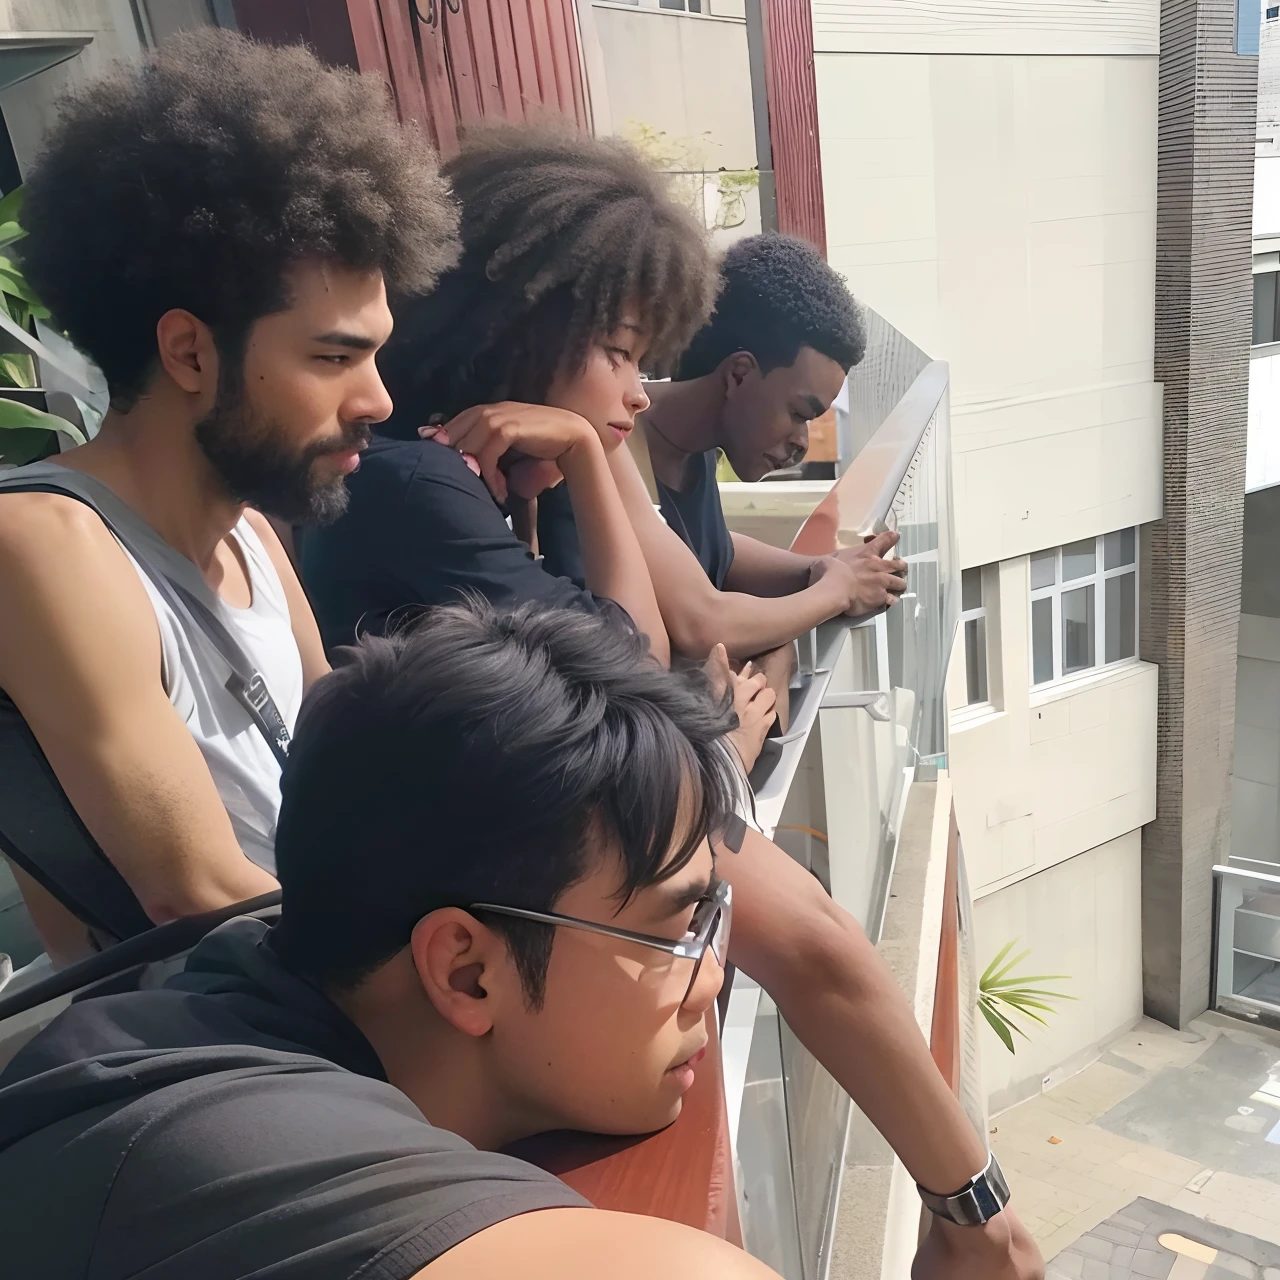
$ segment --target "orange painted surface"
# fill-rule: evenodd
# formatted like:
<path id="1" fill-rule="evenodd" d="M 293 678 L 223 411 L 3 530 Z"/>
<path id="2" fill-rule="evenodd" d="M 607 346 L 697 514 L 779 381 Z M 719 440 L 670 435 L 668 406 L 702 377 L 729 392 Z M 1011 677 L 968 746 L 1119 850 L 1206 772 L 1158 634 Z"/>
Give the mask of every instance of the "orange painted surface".
<path id="1" fill-rule="evenodd" d="M 930 1039 L 931 1052 L 938 1068 L 954 1092 L 959 1092 L 961 1061 L 961 1038 L 960 1015 L 958 881 L 959 837 L 957 822 L 953 804 L 950 819 L 941 931 L 937 967 L 937 976 Z"/>

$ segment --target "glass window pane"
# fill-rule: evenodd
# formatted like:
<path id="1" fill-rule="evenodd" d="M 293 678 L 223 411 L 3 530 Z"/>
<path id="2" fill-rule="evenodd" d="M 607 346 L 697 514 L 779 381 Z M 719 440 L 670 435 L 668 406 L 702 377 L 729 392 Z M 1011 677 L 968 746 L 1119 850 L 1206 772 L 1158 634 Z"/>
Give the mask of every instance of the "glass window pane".
<path id="1" fill-rule="evenodd" d="M 1122 574 L 1106 580 L 1105 611 L 1105 662 L 1110 663 L 1136 656 L 1136 574 Z"/>
<path id="2" fill-rule="evenodd" d="M 1131 528 L 1106 535 L 1104 541 L 1104 567 L 1108 570 L 1135 563 L 1136 559 L 1136 530 Z"/>
<path id="3" fill-rule="evenodd" d="M 1030 568 L 1031 588 L 1033 590 L 1053 585 L 1056 581 L 1056 564 L 1057 554 L 1056 550 L 1031 556 Z"/>
<path id="4" fill-rule="evenodd" d="M 1064 582 L 1070 581 L 1092 575 L 1096 570 L 1096 539 L 1092 538 L 1066 545 L 1062 549 L 1062 573 Z"/>
<path id="5" fill-rule="evenodd" d="M 966 612 L 982 608 L 983 603 L 982 592 L 982 572 L 980 568 L 971 568 L 962 571 L 962 611 Z"/>
<path id="6" fill-rule="evenodd" d="M 1051 597 L 1032 601 L 1032 640 L 1033 684 L 1041 684 L 1052 680 L 1054 676 L 1053 653 L 1053 602 Z"/>
<path id="7" fill-rule="evenodd" d="M 1061 598 L 1062 620 L 1062 670 L 1064 676 L 1093 667 L 1095 663 L 1095 587 L 1091 585 L 1063 593 Z"/>
<path id="8" fill-rule="evenodd" d="M 1277 290 L 1277 272 L 1266 272 L 1253 275 L 1254 293 L 1253 324 L 1252 341 L 1254 345 L 1270 343 L 1276 340 L 1275 325 Z"/>
<path id="9" fill-rule="evenodd" d="M 986 620 L 982 617 L 969 620 L 965 623 L 965 652 L 967 683 L 967 703 L 971 705 L 988 701 L 987 666 L 985 629 Z"/>

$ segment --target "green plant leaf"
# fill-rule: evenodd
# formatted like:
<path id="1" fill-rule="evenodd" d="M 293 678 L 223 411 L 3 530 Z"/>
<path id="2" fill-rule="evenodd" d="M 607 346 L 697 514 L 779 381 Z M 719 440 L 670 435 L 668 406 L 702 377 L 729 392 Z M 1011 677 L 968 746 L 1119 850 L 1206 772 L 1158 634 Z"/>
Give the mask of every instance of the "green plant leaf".
<path id="1" fill-rule="evenodd" d="M 1011 957 L 1018 940 L 1014 939 L 1005 945 L 989 964 L 979 980 L 978 1007 L 1010 1052 L 1014 1051 L 1013 1033 L 1029 1040 L 1026 1032 L 1011 1015 L 1048 1027 L 1048 1022 L 1044 1016 L 1058 1011 L 1055 1002 L 1078 999 L 1067 993 L 1033 984 L 1070 981 L 1070 975 L 1029 975 L 1013 972 L 1031 954 L 1029 949 Z"/>
<path id="2" fill-rule="evenodd" d="M 9 257 L 0 255 L 0 289 L 23 300 L 34 307 L 40 305 L 38 300 L 18 268 Z"/>
<path id="3" fill-rule="evenodd" d="M 79 427 L 65 419 L 34 408 L 17 400 L 0 397 L 0 431 L 13 432 L 37 429 L 45 432 L 56 431 L 64 432 L 78 444 L 87 443 Z M 12 446 L 7 435 L 0 438 L 0 449 L 6 452 L 5 461 L 13 461 L 7 454 L 7 449 Z"/>
<path id="4" fill-rule="evenodd" d="M 998 970 L 985 978 L 985 985 L 990 986 L 997 985 L 1005 981 L 1009 974 L 1031 954 L 1029 949 L 1021 952 L 1005 962 Z"/>
<path id="5" fill-rule="evenodd" d="M 51 448 L 51 436 L 49 432 L 38 429 L 17 429 L 0 432 L 0 462 L 17 466 L 22 466 L 47 456 Z"/>
<path id="6" fill-rule="evenodd" d="M 36 385 L 32 358 L 18 353 L 1 353 L 0 358 L 0 384 L 22 389 L 29 389 Z"/>
<path id="7" fill-rule="evenodd" d="M 25 197 L 25 188 L 21 185 L 0 199 L 0 224 L 20 220 L 20 215 Z"/>
<path id="8" fill-rule="evenodd" d="M 1012 1032 L 1016 1031 L 1022 1035 L 1021 1029 L 1002 1016 L 999 1012 L 980 1002 L 979 1007 L 991 1028 L 1000 1039 L 1011 1054 L 1016 1053 Z"/>
<path id="9" fill-rule="evenodd" d="M 987 986 L 1003 961 L 1016 944 L 1017 940 L 1015 939 L 1007 943 L 990 963 L 979 979 L 980 986 Z"/>

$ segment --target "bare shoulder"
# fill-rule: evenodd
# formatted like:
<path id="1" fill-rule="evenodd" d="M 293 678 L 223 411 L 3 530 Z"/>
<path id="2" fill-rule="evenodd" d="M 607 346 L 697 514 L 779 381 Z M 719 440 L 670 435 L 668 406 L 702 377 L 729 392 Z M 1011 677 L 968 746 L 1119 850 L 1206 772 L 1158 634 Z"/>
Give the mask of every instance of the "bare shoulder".
<path id="1" fill-rule="evenodd" d="M 7 604 L 0 627 L 0 682 L 15 681 L 10 694 L 29 677 L 47 681 L 51 663 L 69 660 L 74 652 L 85 650 L 113 659 L 128 655 L 156 671 L 159 642 L 154 613 L 136 570 L 101 519 L 84 504 L 60 494 L 0 494 L 0 596 Z"/>
<path id="2" fill-rule="evenodd" d="M 136 582 L 136 575 L 116 540 L 98 515 L 81 501 L 59 494 L 37 493 L 0 493 L 0 579 L 11 583 L 26 582 L 33 591 L 62 593 L 70 589 L 91 589 L 94 595 L 131 578 Z"/>
<path id="3" fill-rule="evenodd" d="M 595 1280 L 604 1275 L 613 1280 L 652 1280 L 656 1276 L 698 1275 L 711 1280 L 778 1280 L 776 1273 L 738 1248 L 708 1234 L 680 1224 L 647 1216 L 581 1208 L 556 1208 L 527 1213 L 506 1220 L 472 1236 L 417 1273 L 413 1280 L 477 1280 L 478 1276 L 520 1280 Z"/>

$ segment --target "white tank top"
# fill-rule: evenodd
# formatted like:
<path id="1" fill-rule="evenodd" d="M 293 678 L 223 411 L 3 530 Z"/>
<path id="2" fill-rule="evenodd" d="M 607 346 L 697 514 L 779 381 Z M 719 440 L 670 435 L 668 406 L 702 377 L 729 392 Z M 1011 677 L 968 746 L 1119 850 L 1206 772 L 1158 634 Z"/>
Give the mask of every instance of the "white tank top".
<path id="1" fill-rule="evenodd" d="M 243 610 L 229 605 L 211 590 L 194 564 L 176 551 L 99 480 L 54 464 L 35 464 L 7 474 L 4 480 L 49 484 L 90 498 L 110 519 L 122 536 L 117 539 L 135 568 L 155 611 L 161 642 L 163 688 L 200 748 L 244 855 L 271 874 L 275 872 L 274 840 L 280 803 L 280 766 L 267 740 L 242 704 L 224 687 L 232 669 L 197 624 L 171 608 L 137 560 L 140 555 L 201 600 L 235 638 L 262 677 L 291 736 L 304 692 L 302 667 L 282 582 L 257 533 L 243 516 L 232 532 L 248 570 L 253 603 Z"/>

